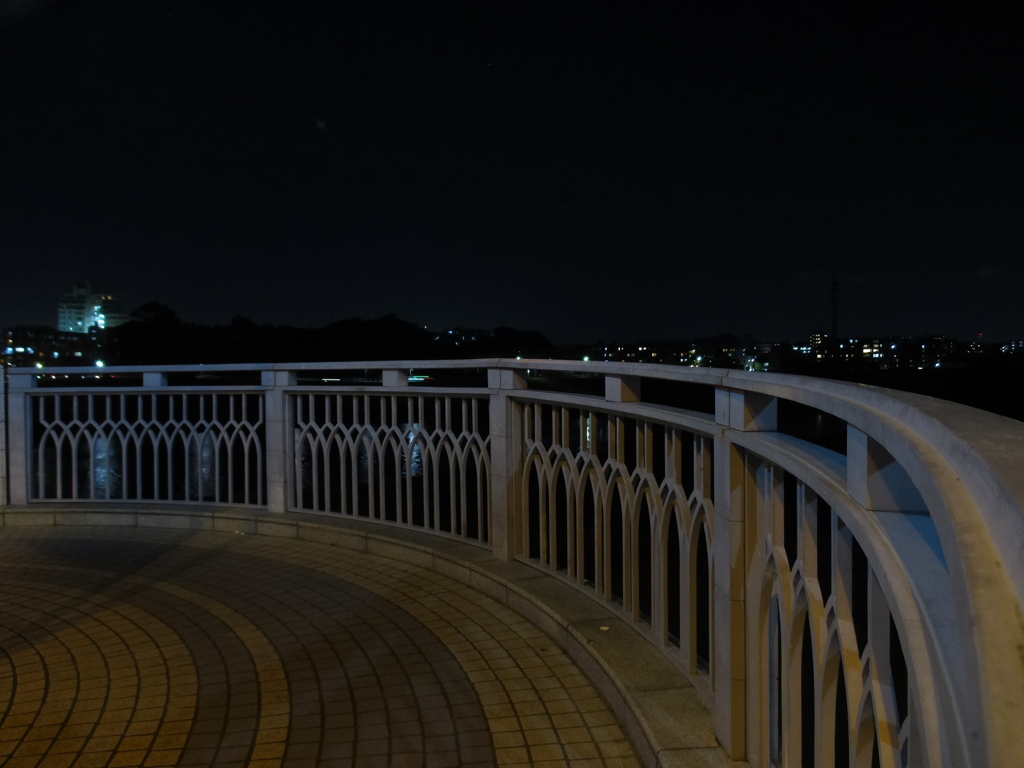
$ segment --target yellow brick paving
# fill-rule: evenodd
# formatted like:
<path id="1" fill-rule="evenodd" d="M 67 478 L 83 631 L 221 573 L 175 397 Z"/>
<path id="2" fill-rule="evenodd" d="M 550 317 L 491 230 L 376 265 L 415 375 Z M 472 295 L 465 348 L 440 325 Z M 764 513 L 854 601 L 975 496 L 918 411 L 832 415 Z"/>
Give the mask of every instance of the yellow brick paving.
<path id="1" fill-rule="evenodd" d="M 640 768 L 632 748 L 603 699 L 577 666 L 544 633 L 520 615 L 466 585 L 409 563 L 296 540 L 225 533 L 91 528 L 7 529 L 0 536 L 0 764 L 6 768 L 67 768 L 93 766 L 251 766 L 255 768 L 515 768 Z"/>

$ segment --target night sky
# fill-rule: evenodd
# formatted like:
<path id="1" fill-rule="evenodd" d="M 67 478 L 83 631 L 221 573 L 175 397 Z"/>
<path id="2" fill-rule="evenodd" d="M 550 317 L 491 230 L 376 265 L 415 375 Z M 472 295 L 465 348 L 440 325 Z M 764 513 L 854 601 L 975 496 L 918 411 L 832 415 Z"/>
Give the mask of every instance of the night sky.
<path id="1" fill-rule="evenodd" d="M 360 2 L 305 0 L 0 0 L 0 326 L 56 323 L 56 303 L 77 280 L 88 280 L 119 297 L 127 310 L 152 299 L 168 304 L 189 322 L 224 323 L 241 314 L 261 323 L 318 326 L 340 318 L 396 315 L 432 328 L 509 326 L 542 331 L 558 342 L 698 337 L 729 331 L 767 340 L 795 340 L 831 327 L 830 284 L 840 281 L 840 334 L 937 334 L 1005 340 L 1024 337 L 1024 113 L 1020 27 L 986 3 L 961 3 L 955 15 L 942 15 L 934 3 L 682 3 Z"/>

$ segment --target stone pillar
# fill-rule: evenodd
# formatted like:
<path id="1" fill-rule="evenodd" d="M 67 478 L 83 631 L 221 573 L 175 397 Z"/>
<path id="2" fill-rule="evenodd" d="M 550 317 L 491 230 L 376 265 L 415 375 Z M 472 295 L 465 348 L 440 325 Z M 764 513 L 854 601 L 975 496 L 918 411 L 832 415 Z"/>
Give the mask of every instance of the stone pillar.
<path id="1" fill-rule="evenodd" d="M 714 439 L 714 510 L 712 530 L 713 566 L 714 719 L 716 735 L 731 760 L 745 760 L 747 755 L 747 623 L 746 584 L 747 566 L 746 537 L 747 486 L 743 452 L 728 439 L 728 431 L 774 431 L 777 427 L 777 399 L 767 395 L 716 389 L 716 423 L 724 427 L 723 434 Z"/>
<path id="2" fill-rule="evenodd" d="M 510 561 L 515 557 L 515 538 L 522 507 L 522 500 L 519 491 L 520 471 L 522 459 L 522 426 L 517 407 L 510 396 L 513 391 L 526 388 L 526 380 L 519 371 L 508 369 L 488 369 L 488 387 L 492 390 L 489 406 L 489 422 L 491 462 L 490 495 L 491 508 L 490 525 L 490 536 L 493 554 L 499 560 Z"/>
<path id="3" fill-rule="evenodd" d="M 716 422 L 731 429 L 747 432 L 752 431 L 777 431 L 778 402 L 776 397 L 757 393 L 741 392 L 718 389 L 716 393 Z"/>
<path id="4" fill-rule="evenodd" d="M 382 371 L 382 386 L 387 388 L 400 387 L 407 387 L 409 383 L 407 371 L 402 370 L 390 369 L 386 369 Z"/>
<path id="5" fill-rule="evenodd" d="M 6 496 L 1 499 L 9 498 L 11 505 L 25 505 L 29 500 L 30 469 L 29 457 L 31 442 L 31 405 L 27 390 L 37 387 L 37 380 L 33 374 L 11 374 L 8 379 L 6 416 L 7 443 L 9 451 L 7 457 Z"/>
<path id="6" fill-rule="evenodd" d="M 641 402 L 641 379 L 636 376 L 625 376 L 621 377 L 611 376 L 605 376 L 605 399 L 610 402 L 623 403 Z"/>
<path id="7" fill-rule="evenodd" d="M 866 510 L 879 512 L 890 511 L 916 512 L 925 511 L 926 507 L 923 500 L 906 471 L 878 441 L 848 424 L 847 429 L 847 485 L 849 494 Z"/>
<path id="8" fill-rule="evenodd" d="M 267 507 L 270 512 L 284 513 L 290 505 L 294 491 L 295 472 L 292 463 L 292 439 L 289 427 L 287 395 L 284 388 L 296 384 L 295 372 L 270 370 L 262 372 L 262 385 L 267 388 L 265 392 L 265 441 L 267 500 Z"/>

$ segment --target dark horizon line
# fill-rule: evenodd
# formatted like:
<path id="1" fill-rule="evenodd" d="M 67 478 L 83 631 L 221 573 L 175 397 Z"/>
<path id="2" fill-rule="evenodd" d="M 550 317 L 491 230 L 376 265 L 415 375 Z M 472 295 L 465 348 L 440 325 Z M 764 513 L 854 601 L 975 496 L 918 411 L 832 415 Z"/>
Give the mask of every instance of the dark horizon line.
<path id="1" fill-rule="evenodd" d="M 195 322 L 178 318 L 180 326 L 190 328 L 228 328 L 237 320 L 243 320 L 258 328 L 278 329 L 298 331 L 320 331 L 334 325 L 349 323 L 372 323 L 391 320 L 403 323 L 429 333 L 442 334 L 452 330 L 492 333 L 502 330 L 540 335 L 555 348 L 605 347 L 641 344 L 652 345 L 663 345 L 704 342 L 721 338 L 735 339 L 744 344 L 764 344 L 783 345 L 806 342 L 817 333 L 832 339 L 832 334 L 818 331 L 808 332 L 794 341 L 792 337 L 770 339 L 760 338 L 749 332 L 723 331 L 692 336 L 637 336 L 630 338 L 576 340 L 561 342 L 553 341 L 550 334 L 540 329 L 499 325 L 488 327 L 456 325 L 435 329 L 402 317 L 394 313 L 386 313 L 377 317 L 367 318 L 355 316 L 334 320 L 319 326 L 261 322 L 245 316 L 239 316 L 226 323 L 211 323 Z M 1024 340 L 1024 334 L 1004 338 L 986 337 L 984 333 L 968 336 L 929 332 L 925 333 L 874 333 L 836 336 L 839 341 L 860 341 L 866 339 L 929 339 L 942 338 L 960 342 L 978 342 L 984 344 L 1001 344 Z M 3 328 L 5 334 L 18 329 L 34 329 L 65 333 L 78 333 L 71 331 L 60 331 L 55 325 L 47 324 L 18 323 Z"/>

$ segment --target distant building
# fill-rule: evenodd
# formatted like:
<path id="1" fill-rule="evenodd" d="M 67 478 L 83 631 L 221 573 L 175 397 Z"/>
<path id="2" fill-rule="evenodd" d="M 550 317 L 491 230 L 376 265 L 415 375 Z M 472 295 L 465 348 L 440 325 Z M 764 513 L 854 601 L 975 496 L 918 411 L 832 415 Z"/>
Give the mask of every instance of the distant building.
<path id="1" fill-rule="evenodd" d="M 94 334 L 82 334 L 57 331 L 50 327 L 34 326 L 18 326 L 3 331 L 4 346 L 0 349 L 0 361 L 7 367 L 36 367 L 90 365 L 95 365 L 99 358 L 100 346 Z"/>
<path id="2" fill-rule="evenodd" d="M 127 322 L 127 315 L 120 308 L 112 295 L 94 292 L 89 282 L 79 283 L 67 294 L 58 306 L 58 329 L 63 332 L 87 334 L 93 328 L 104 329 L 116 327 Z"/>
<path id="3" fill-rule="evenodd" d="M 809 344 L 807 347 L 800 347 L 799 351 L 803 353 L 812 355 L 815 359 L 822 360 L 829 358 L 833 347 L 832 337 L 825 333 L 818 332 L 810 335 Z"/>

